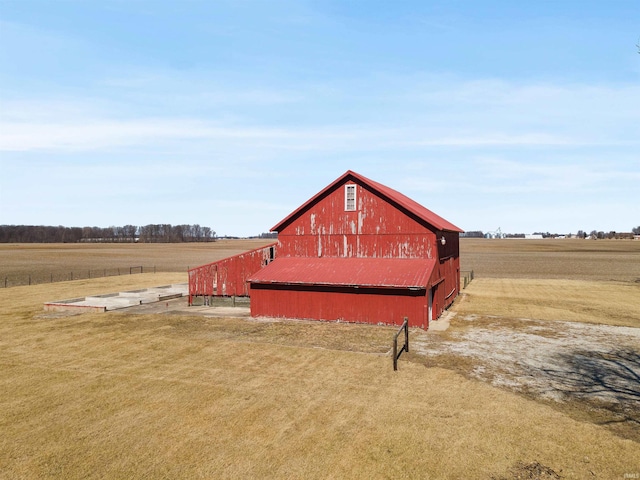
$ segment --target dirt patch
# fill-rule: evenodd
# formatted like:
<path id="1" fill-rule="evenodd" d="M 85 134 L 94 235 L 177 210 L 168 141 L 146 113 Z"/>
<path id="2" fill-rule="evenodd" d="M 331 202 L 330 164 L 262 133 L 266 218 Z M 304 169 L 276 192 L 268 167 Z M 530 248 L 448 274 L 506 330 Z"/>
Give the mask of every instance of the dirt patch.
<path id="1" fill-rule="evenodd" d="M 426 332 L 417 335 L 411 346 L 416 358 L 421 355 L 426 363 L 454 369 L 474 378 L 545 401 L 558 404 L 579 403 L 585 408 L 598 410 L 599 423 L 607 424 L 624 437 L 640 441 L 640 348 L 640 329 L 627 327 L 570 322 L 546 321 L 527 319 L 505 319 L 498 317 L 481 317 L 474 315 L 458 315 L 449 331 L 441 333 Z"/>

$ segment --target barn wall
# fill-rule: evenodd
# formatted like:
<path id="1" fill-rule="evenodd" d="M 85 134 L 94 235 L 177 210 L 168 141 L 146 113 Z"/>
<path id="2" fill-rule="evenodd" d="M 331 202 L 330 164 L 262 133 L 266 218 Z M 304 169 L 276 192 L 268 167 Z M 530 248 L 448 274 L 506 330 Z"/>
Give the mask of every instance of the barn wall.
<path id="1" fill-rule="evenodd" d="M 405 316 L 409 318 L 410 327 L 427 328 L 427 299 L 425 290 L 414 291 L 406 290 L 350 288 L 346 287 L 313 287 L 282 285 L 273 285 L 251 284 L 251 316 L 263 316 L 283 318 L 294 318 L 379 324 L 401 325 Z"/>
<path id="2" fill-rule="evenodd" d="M 278 256 L 283 257 L 320 257 L 375 258 L 436 258 L 438 248 L 434 247 L 436 237 L 432 234 L 354 235 L 349 234 L 327 235 L 296 235 L 278 234 Z"/>
<path id="3" fill-rule="evenodd" d="M 432 318 L 436 319 L 441 315 L 443 311 L 451 305 L 459 293 L 460 289 L 460 271 L 459 248 L 459 236 L 457 232 L 438 232 L 438 238 L 445 237 L 445 245 L 438 241 L 439 260 L 432 273 L 430 281 L 433 291 Z"/>
<path id="4" fill-rule="evenodd" d="M 188 274 L 189 276 L 189 294 L 190 298 L 195 295 L 205 295 L 209 296 L 213 295 L 215 284 L 217 280 L 217 263 L 211 263 L 189 270 Z"/>
<path id="5" fill-rule="evenodd" d="M 303 214 L 287 225 L 278 233 L 278 255 L 286 257 L 291 256 L 314 257 L 403 258 L 433 258 L 437 255 L 436 234 L 418 219 L 400 210 L 362 185 L 356 184 L 357 211 L 345 211 L 344 184 L 329 192 Z"/>
<path id="6" fill-rule="evenodd" d="M 249 287 L 246 281 L 249 277 L 268 264 L 275 255 L 275 243 L 270 245 L 246 252 L 189 270 L 189 300 L 191 304 L 192 297 L 197 295 L 206 296 L 245 296 L 249 294 Z"/>

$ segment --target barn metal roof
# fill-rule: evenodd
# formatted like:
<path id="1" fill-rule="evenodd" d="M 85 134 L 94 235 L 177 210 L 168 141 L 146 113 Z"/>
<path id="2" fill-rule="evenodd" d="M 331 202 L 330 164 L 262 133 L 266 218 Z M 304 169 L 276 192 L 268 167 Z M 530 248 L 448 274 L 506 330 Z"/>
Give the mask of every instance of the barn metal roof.
<path id="1" fill-rule="evenodd" d="M 401 193 L 350 170 L 348 171 L 303 204 L 275 226 L 270 231 L 281 231 L 291 221 L 296 218 L 312 205 L 327 192 L 345 183 L 349 180 L 353 180 L 383 197 L 400 208 L 416 216 L 430 225 L 441 231 L 463 232 L 463 230 Z"/>
<path id="2" fill-rule="evenodd" d="M 346 286 L 420 289 L 426 288 L 435 264 L 435 259 L 340 258 L 326 257 L 315 258 L 283 257 L 275 260 L 248 279 L 249 283 L 264 284 Z"/>

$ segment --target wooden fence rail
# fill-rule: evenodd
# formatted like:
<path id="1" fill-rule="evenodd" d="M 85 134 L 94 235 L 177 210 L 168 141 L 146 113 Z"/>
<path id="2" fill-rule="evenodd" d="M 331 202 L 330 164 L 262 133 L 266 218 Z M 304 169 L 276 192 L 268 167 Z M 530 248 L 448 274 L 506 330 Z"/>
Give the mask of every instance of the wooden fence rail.
<path id="1" fill-rule="evenodd" d="M 394 371 L 397 371 L 397 362 L 399 358 L 403 351 L 409 352 L 409 345 L 408 322 L 408 318 L 404 316 L 404 321 L 398 332 L 394 335 L 393 340 L 393 365 Z M 398 339 L 399 335 L 404 331 L 404 344 L 398 352 Z"/>

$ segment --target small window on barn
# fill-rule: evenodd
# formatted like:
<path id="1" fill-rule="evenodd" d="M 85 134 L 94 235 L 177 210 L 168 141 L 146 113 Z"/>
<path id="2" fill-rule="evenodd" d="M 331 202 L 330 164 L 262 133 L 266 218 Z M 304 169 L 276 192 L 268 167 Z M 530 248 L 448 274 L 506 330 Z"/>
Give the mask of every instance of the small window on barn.
<path id="1" fill-rule="evenodd" d="M 350 185 L 345 185 L 345 211 L 356 211 L 356 185 L 352 184 L 348 184 Z"/>

